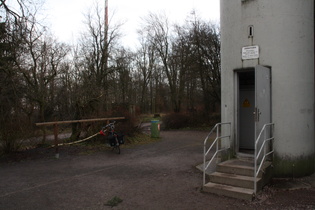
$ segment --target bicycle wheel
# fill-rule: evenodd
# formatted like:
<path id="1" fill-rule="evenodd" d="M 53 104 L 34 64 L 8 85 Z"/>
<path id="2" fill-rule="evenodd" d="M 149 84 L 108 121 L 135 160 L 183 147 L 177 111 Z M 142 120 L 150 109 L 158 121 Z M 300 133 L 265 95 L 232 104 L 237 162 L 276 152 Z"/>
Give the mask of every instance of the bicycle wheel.
<path id="1" fill-rule="evenodd" d="M 119 154 L 120 154 L 120 145 L 116 134 L 115 136 L 115 140 L 116 144 L 113 149 L 113 151 L 114 149 L 116 153 Z"/>
<path id="2" fill-rule="evenodd" d="M 117 153 L 118 154 L 120 154 L 120 149 L 119 145 L 115 145 L 113 148 L 113 151 Z"/>

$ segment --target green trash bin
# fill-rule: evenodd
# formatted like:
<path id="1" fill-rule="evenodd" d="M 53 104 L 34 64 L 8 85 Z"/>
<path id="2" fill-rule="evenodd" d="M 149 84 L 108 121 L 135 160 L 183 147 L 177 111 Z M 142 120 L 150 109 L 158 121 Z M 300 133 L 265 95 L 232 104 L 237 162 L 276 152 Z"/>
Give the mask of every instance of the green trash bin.
<path id="1" fill-rule="evenodd" d="M 151 137 L 154 138 L 159 138 L 160 132 L 160 125 L 159 120 L 152 120 L 151 123 Z"/>

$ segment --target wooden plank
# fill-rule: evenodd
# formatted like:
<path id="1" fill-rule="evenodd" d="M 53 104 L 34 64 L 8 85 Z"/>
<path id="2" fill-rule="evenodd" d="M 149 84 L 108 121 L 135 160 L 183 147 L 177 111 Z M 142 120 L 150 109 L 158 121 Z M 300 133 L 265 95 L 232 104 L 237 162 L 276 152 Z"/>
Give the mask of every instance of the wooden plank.
<path id="1" fill-rule="evenodd" d="M 64 124 L 76 123 L 89 122 L 106 121 L 109 122 L 111 120 L 118 120 L 125 119 L 125 117 L 113 117 L 111 118 L 104 118 L 88 119 L 78 120 L 62 121 L 49 122 L 37 123 L 34 125 L 38 126 L 53 125 Z"/>
<path id="2" fill-rule="evenodd" d="M 58 129 L 58 124 L 54 124 L 54 136 L 55 150 L 55 157 L 58 158 L 59 158 L 59 154 L 58 141 L 58 132 L 59 134 Z"/>

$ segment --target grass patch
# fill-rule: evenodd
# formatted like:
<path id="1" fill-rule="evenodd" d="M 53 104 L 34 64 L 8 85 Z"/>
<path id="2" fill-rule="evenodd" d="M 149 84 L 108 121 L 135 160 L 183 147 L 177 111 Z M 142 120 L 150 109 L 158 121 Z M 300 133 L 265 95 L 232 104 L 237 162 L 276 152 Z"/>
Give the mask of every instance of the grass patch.
<path id="1" fill-rule="evenodd" d="M 78 153 L 81 155 L 88 155 L 103 151 L 111 150 L 112 148 L 103 140 L 96 140 L 98 141 L 85 142 L 69 146 L 76 147 L 77 147 L 80 152 Z M 160 138 L 151 138 L 151 136 L 147 134 L 143 133 L 136 133 L 135 135 L 131 136 L 125 136 L 125 144 L 121 144 L 121 148 L 126 148 L 134 146 L 139 145 L 147 144 L 155 142 L 160 141 Z"/>
<path id="2" fill-rule="evenodd" d="M 105 203 L 106 206 L 114 207 L 118 205 L 120 203 L 124 201 L 120 198 L 116 196 L 114 197 L 110 200 L 106 202 L 108 203 Z"/>

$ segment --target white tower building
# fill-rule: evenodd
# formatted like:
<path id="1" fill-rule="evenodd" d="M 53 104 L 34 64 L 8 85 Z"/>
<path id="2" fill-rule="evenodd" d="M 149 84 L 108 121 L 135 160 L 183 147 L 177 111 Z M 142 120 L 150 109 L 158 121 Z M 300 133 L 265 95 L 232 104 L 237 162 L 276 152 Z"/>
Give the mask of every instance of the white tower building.
<path id="1" fill-rule="evenodd" d="M 314 0 L 221 0 L 221 66 L 222 122 L 232 122 L 232 143 L 233 153 L 244 153 L 254 151 L 254 141 L 264 124 L 272 122 L 274 126 L 274 134 L 275 138 L 273 146 L 274 150 L 273 169 L 275 176 L 302 176 L 314 173 L 315 163 L 314 114 Z"/>

